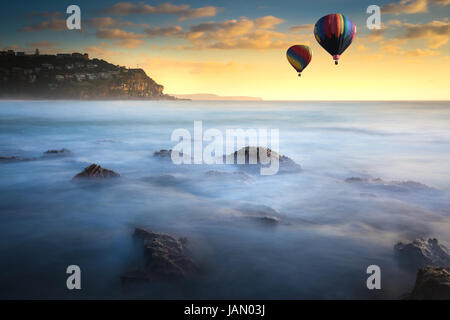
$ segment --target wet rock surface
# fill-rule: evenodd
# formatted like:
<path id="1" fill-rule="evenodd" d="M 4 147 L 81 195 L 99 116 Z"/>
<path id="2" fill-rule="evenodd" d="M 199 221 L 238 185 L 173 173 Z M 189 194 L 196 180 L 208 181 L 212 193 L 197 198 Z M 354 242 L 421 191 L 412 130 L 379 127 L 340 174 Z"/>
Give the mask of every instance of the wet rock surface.
<path id="1" fill-rule="evenodd" d="M 199 269 L 197 265 L 191 257 L 187 247 L 187 238 L 176 238 L 170 235 L 162 233 L 158 233 L 140 228 L 135 228 L 133 238 L 144 248 L 144 260 L 142 265 L 127 273 L 121 277 L 123 281 L 127 282 L 132 281 L 136 281 L 149 280 L 155 277 L 172 278 L 180 278 L 195 274 Z"/>
<path id="2" fill-rule="evenodd" d="M 0 156 L 0 163 L 17 162 L 26 161 L 30 161 L 34 159 L 30 158 L 25 158 L 17 156 Z"/>
<path id="3" fill-rule="evenodd" d="M 116 178 L 121 176 L 117 173 L 111 170 L 103 168 L 100 165 L 96 164 L 92 164 L 86 168 L 81 172 L 74 176 L 74 179 L 96 178 Z"/>
<path id="4" fill-rule="evenodd" d="M 245 204 L 247 205 L 242 205 L 237 208 L 242 214 L 245 218 L 249 219 L 267 226 L 273 226 L 279 224 L 281 220 L 279 217 L 279 212 L 271 207 L 265 205 L 261 205 Z"/>
<path id="5" fill-rule="evenodd" d="M 170 148 L 169 150 L 165 149 L 161 149 L 160 151 L 155 151 L 153 155 L 155 157 L 164 158 L 166 158 L 170 159 L 171 157 L 172 150 Z"/>
<path id="6" fill-rule="evenodd" d="M 402 264 L 411 268 L 423 267 L 428 265 L 432 265 L 444 267 L 450 266 L 450 256 L 448 253 L 448 249 L 436 239 L 427 239 L 427 240 L 419 238 L 410 243 L 406 244 L 400 242 L 395 245 L 394 249 L 396 256 Z"/>
<path id="7" fill-rule="evenodd" d="M 387 191 L 401 192 L 410 191 L 431 191 L 435 190 L 435 189 L 424 184 L 414 181 L 386 181 L 380 178 L 369 178 L 355 177 L 352 177 L 345 179 L 345 183 L 355 184 L 367 187 L 378 187 L 386 190 Z"/>
<path id="8" fill-rule="evenodd" d="M 260 168 L 262 166 L 270 166 L 270 159 L 278 158 L 279 164 L 279 172 L 301 172 L 301 166 L 288 157 L 277 153 L 269 148 L 261 147 L 244 147 L 237 151 L 224 157 L 224 163 L 229 162 L 232 160 L 234 164 L 239 165 L 242 169 L 254 167 Z M 241 160 L 242 164 L 238 164 L 238 160 Z"/>
<path id="9" fill-rule="evenodd" d="M 59 150 L 55 149 L 48 150 L 44 152 L 44 156 L 66 156 L 71 154 L 71 151 L 67 149 L 64 148 Z"/>
<path id="10" fill-rule="evenodd" d="M 407 299 L 422 300 L 450 300 L 450 267 L 445 268 L 437 266 L 428 266 L 423 268 L 418 271 L 416 280 L 415 285 L 413 290 L 409 296 L 407 296 Z"/>

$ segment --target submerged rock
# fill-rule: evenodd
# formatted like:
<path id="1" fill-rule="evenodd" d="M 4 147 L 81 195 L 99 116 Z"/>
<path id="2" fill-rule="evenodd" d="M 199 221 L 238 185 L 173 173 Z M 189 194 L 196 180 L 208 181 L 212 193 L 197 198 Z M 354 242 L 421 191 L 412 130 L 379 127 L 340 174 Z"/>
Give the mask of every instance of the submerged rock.
<path id="1" fill-rule="evenodd" d="M 259 205 L 247 204 L 241 206 L 237 208 L 242 214 L 245 218 L 261 223 L 264 225 L 271 226 L 276 225 L 280 223 L 280 218 L 278 217 L 279 213 L 278 211 L 268 206 L 264 205 Z"/>
<path id="2" fill-rule="evenodd" d="M 0 156 L 0 162 L 12 162 L 29 161 L 33 160 L 35 159 L 28 158 L 24 158 L 16 156 Z"/>
<path id="3" fill-rule="evenodd" d="M 162 149 L 159 151 L 154 152 L 154 157 L 167 158 L 171 158 L 172 149 L 171 151 L 171 149 L 167 150 L 166 149 Z"/>
<path id="4" fill-rule="evenodd" d="M 424 184 L 414 181 L 385 181 L 380 178 L 367 178 L 355 177 L 351 177 L 344 180 L 348 183 L 358 184 L 369 187 L 380 187 L 389 191 L 397 191 L 401 192 L 413 190 L 426 190 L 430 191 L 435 189 Z"/>
<path id="5" fill-rule="evenodd" d="M 169 234 L 157 233 L 140 228 L 135 228 L 134 234 L 134 238 L 142 244 L 145 253 L 144 262 L 142 266 L 122 276 L 122 280 L 126 281 L 141 280 L 148 280 L 154 277 L 161 277 L 178 278 L 193 274 L 198 271 L 198 266 L 189 256 L 186 237 L 177 239 Z"/>
<path id="6" fill-rule="evenodd" d="M 412 299 L 419 300 L 450 300 L 450 267 L 445 268 L 437 266 L 428 266 L 423 268 L 418 271 L 416 280 L 414 288 L 410 295 L 406 298 Z"/>
<path id="7" fill-rule="evenodd" d="M 44 156 L 51 156 L 55 155 L 62 156 L 70 155 L 71 153 L 71 151 L 67 149 L 63 148 L 64 149 L 56 150 L 48 150 L 44 152 Z"/>
<path id="8" fill-rule="evenodd" d="M 437 239 L 429 239 L 427 240 L 419 238 L 421 239 L 416 239 L 412 242 L 407 244 L 400 242 L 394 246 L 395 253 L 400 262 L 415 268 L 416 267 L 422 267 L 428 265 L 432 265 L 445 267 L 450 266 L 450 256 L 448 253 L 448 249 L 443 245 L 439 243 Z"/>
<path id="9" fill-rule="evenodd" d="M 113 178 L 120 177 L 120 174 L 108 169 L 105 169 L 96 164 L 91 164 L 91 165 L 75 176 L 74 175 L 74 179 L 91 178 Z"/>
<path id="10" fill-rule="evenodd" d="M 301 172 L 301 166 L 288 157 L 277 153 L 269 148 L 261 147 L 244 147 L 237 151 L 224 157 L 224 164 L 229 159 L 233 160 L 233 163 L 240 166 L 244 168 L 250 168 L 255 167 L 259 168 L 262 166 L 270 166 L 270 163 L 266 164 L 267 161 L 269 161 L 270 157 L 277 157 L 279 162 L 279 172 Z M 239 155 L 243 156 L 243 164 L 238 164 Z"/>
<path id="11" fill-rule="evenodd" d="M 277 217 L 273 216 L 264 216 L 258 217 L 254 216 L 256 217 L 250 217 L 253 219 L 264 224 L 265 225 L 277 225 L 280 221 L 281 220 Z"/>

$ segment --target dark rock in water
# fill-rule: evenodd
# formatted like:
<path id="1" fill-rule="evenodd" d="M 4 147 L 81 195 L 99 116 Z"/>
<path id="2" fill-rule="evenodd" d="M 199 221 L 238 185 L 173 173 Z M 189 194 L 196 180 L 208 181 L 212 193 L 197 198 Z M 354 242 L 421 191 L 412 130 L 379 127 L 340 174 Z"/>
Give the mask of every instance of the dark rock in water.
<path id="1" fill-rule="evenodd" d="M 368 187 L 378 187 L 388 190 L 386 191 L 406 192 L 404 191 L 424 190 L 431 191 L 435 189 L 421 183 L 413 181 L 385 181 L 380 178 L 367 178 L 355 177 L 351 177 L 344 180 L 348 183 L 359 184 Z"/>
<path id="2" fill-rule="evenodd" d="M 154 157 L 167 158 L 171 158 L 171 156 L 172 150 L 160 149 L 162 150 L 154 152 Z"/>
<path id="3" fill-rule="evenodd" d="M 250 217 L 253 219 L 264 224 L 265 225 L 277 225 L 280 221 L 280 219 L 274 216 L 264 216 L 258 217 L 254 216 L 256 217 Z"/>
<path id="4" fill-rule="evenodd" d="M 206 172 L 206 176 L 220 179 L 222 182 L 224 179 L 228 180 L 232 180 L 237 182 L 252 183 L 255 181 L 253 177 L 244 172 L 239 171 L 237 172 L 228 172 L 213 170 L 211 170 Z"/>
<path id="5" fill-rule="evenodd" d="M 71 153 L 71 151 L 67 149 L 63 148 L 64 149 L 56 150 L 48 150 L 44 152 L 44 155 L 47 156 L 57 155 L 60 156 L 65 155 L 63 156 L 70 155 Z"/>
<path id="6" fill-rule="evenodd" d="M 423 268 L 418 271 L 416 280 L 414 288 L 410 295 L 406 298 L 417 300 L 450 300 L 450 267 L 445 268 L 437 266 L 428 266 Z"/>
<path id="7" fill-rule="evenodd" d="M 189 256 L 187 248 L 187 238 L 181 238 L 177 239 L 171 235 L 152 232 L 152 231 L 139 228 L 136 228 L 134 232 L 134 238 L 143 245 L 145 253 L 145 260 L 143 266 L 122 276 L 122 281 L 145 280 L 149 280 L 154 277 L 159 277 L 178 278 L 193 274 L 198 271 L 198 266 Z"/>
<path id="8" fill-rule="evenodd" d="M 248 205 L 243 205 L 237 208 L 244 216 L 244 217 L 263 224 L 264 225 L 270 226 L 276 225 L 280 223 L 280 218 L 278 218 L 279 212 L 271 207 L 264 205 L 260 205 L 246 204 Z"/>
<path id="9" fill-rule="evenodd" d="M 448 249 L 443 245 L 439 243 L 437 239 L 415 239 L 412 243 L 406 244 L 400 242 L 394 246 L 395 253 L 402 263 L 413 268 L 422 267 L 429 265 L 432 265 L 446 267 L 450 266 L 450 256 L 448 253 Z"/>
<path id="10" fill-rule="evenodd" d="M 28 158 L 24 158 L 16 156 L 0 156 L 0 162 L 15 162 L 26 161 L 30 161 L 34 159 Z"/>
<path id="11" fill-rule="evenodd" d="M 224 157 L 224 163 L 227 163 L 227 159 L 232 160 L 234 164 L 240 165 L 243 168 L 248 168 L 255 167 L 259 168 L 262 166 L 270 166 L 270 163 L 266 163 L 270 161 L 270 157 L 277 157 L 279 162 L 279 172 L 301 172 L 301 166 L 288 157 L 277 153 L 269 148 L 261 147 L 244 147 L 237 151 Z M 242 164 L 238 163 L 238 160 L 241 160 Z M 240 156 L 243 159 L 239 159 Z"/>
<path id="12" fill-rule="evenodd" d="M 75 176 L 74 179 L 85 178 L 113 178 L 120 177 L 120 174 L 117 173 L 111 170 L 105 169 L 100 167 L 100 165 L 95 164 L 91 164 L 90 166 L 86 168 L 80 173 Z"/>

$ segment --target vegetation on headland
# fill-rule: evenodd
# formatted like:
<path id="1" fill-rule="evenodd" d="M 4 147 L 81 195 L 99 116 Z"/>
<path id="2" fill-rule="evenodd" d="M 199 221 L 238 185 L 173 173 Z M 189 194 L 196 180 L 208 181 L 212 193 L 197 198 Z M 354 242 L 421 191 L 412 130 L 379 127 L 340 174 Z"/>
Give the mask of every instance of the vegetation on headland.
<path id="1" fill-rule="evenodd" d="M 96 59 L 90 59 L 87 54 L 74 53 L 70 54 L 40 55 L 37 49 L 35 54 L 29 55 L 19 52 L 10 51 L 0 52 L 0 98 L 9 99 L 124 99 L 175 100 L 176 98 L 163 93 L 164 87 L 153 80 L 141 69 L 131 69 L 121 66 L 111 64 L 104 60 Z"/>

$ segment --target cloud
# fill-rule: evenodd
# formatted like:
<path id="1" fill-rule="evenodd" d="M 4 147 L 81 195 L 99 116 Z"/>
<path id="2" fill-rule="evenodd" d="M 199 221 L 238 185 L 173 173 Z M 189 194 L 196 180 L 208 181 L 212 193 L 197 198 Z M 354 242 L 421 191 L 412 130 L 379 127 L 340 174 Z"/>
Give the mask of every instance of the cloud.
<path id="1" fill-rule="evenodd" d="M 292 32 L 296 32 L 309 31 L 313 32 L 314 28 L 314 24 L 304 24 L 302 25 L 292 26 L 288 29 Z"/>
<path id="2" fill-rule="evenodd" d="M 255 19 L 255 23 L 258 28 L 265 29 L 274 29 L 275 27 L 276 26 L 286 21 L 283 19 L 272 16 L 265 16 L 263 17 L 262 17 Z"/>
<path id="3" fill-rule="evenodd" d="M 167 27 L 148 27 L 145 31 L 146 34 L 150 37 L 168 37 L 181 36 L 184 34 L 183 30 L 181 26 L 171 26 Z"/>
<path id="4" fill-rule="evenodd" d="M 62 19 L 52 19 L 49 21 L 45 21 L 37 23 L 31 24 L 33 25 L 23 27 L 21 31 L 26 32 L 33 32 L 46 30 L 57 31 L 67 30 L 66 21 Z"/>
<path id="5" fill-rule="evenodd" d="M 141 40 L 137 39 L 124 39 L 126 40 L 117 41 L 116 44 L 117 45 L 121 47 L 124 47 L 129 49 L 133 49 L 138 47 L 144 44 L 145 42 Z"/>
<path id="6" fill-rule="evenodd" d="M 435 20 L 425 24 L 413 24 L 405 23 L 404 25 L 406 28 L 405 32 L 395 38 L 402 40 L 427 39 L 431 48 L 437 48 L 447 43 L 450 35 L 450 23 L 447 21 L 443 21 Z"/>
<path id="7" fill-rule="evenodd" d="M 435 56 L 440 55 L 440 52 L 431 50 L 429 49 L 416 49 L 404 51 L 399 46 L 393 45 L 386 45 L 382 47 L 382 51 L 388 54 L 395 55 L 400 55 L 404 57 L 416 58 L 418 57 Z"/>
<path id="8" fill-rule="evenodd" d="M 384 36 L 386 32 L 386 29 L 384 28 L 380 28 L 382 29 L 377 29 L 371 30 L 367 36 L 366 37 L 367 40 L 373 42 L 378 42 L 384 40 Z"/>
<path id="9" fill-rule="evenodd" d="M 96 17 L 98 18 L 93 18 L 88 20 L 87 22 L 90 26 L 98 28 L 111 27 L 149 27 L 149 25 L 147 24 L 136 24 L 132 22 L 115 19 L 111 17 Z"/>
<path id="10" fill-rule="evenodd" d="M 386 5 L 382 7 L 382 13 L 398 15 L 403 14 L 412 14 L 425 13 L 429 11 L 429 4 L 433 3 L 441 6 L 445 6 L 450 4 L 450 0 L 402 0 L 396 3 L 391 3 Z"/>
<path id="11" fill-rule="evenodd" d="M 145 37 L 145 35 L 132 32 L 129 32 L 121 29 L 115 28 L 102 28 L 97 31 L 97 37 L 101 39 L 137 39 Z"/>
<path id="12" fill-rule="evenodd" d="M 413 49 L 415 50 L 410 50 L 405 52 L 406 55 L 410 57 L 418 57 L 433 56 L 440 55 L 440 52 L 431 50 L 429 49 Z"/>
<path id="13" fill-rule="evenodd" d="M 105 13 L 119 15 L 142 14 L 172 14 L 177 16 L 180 21 L 197 18 L 208 17 L 213 17 L 217 15 L 219 8 L 212 6 L 208 6 L 197 8 L 193 8 L 189 5 L 176 5 L 169 3 L 163 3 L 156 6 L 152 6 L 144 3 L 143 2 L 136 4 L 129 2 L 121 2 L 116 4 L 111 7 L 104 10 Z"/>
<path id="14" fill-rule="evenodd" d="M 299 39 L 299 36 L 272 30 L 275 26 L 283 22 L 284 20 L 271 16 L 267 16 L 254 19 L 244 18 L 228 20 L 221 22 L 211 22 L 201 23 L 190 27 L 188 32 L 184 36 L 197 48 L 234 49 L 263 49 L 287 47 L 294 42 Z"/>
<path id="15" fill-rule="evenodd" d="M 111 57 L 114 56 L 118 56 L 121 54 L 120 53 L 110 50 L 108 46 L 105 42 L 101 42 L 96 46 L 89 46 L 84 48 L 84 51 L 88 53 L 90 56 L 98 58 L 102 58 L 107 60 Z"/>

